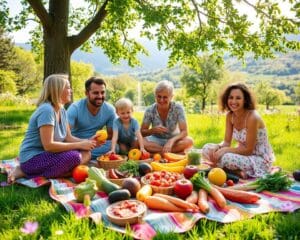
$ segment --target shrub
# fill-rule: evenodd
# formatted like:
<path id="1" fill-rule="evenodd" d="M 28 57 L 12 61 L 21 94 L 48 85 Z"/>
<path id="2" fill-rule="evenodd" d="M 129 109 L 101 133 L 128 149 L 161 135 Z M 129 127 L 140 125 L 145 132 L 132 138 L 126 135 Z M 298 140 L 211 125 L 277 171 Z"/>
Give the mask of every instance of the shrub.
<path id="1" fill-rule="evenodd" d="M 25 97 L 17 96 L 9 92 L 4 93 L 0 94 L 0 106 L 13 106 L 28 105 L 32 105 L 34 104 L 33 101 Z"/>

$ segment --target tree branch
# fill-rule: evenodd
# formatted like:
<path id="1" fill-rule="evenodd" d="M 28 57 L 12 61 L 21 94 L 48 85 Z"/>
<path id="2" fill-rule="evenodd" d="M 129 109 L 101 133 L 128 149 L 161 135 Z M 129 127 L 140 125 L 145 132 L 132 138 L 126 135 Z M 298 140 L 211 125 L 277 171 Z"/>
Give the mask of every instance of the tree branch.
<path id="1" fill-rule="evenodd" d="M 197 2 L 196 4 L 195 0 L 191 0 L 193 5 L 194 5 L 196 11 L 199 24 L 200 31 L 201 33 L 202 27 L 202 23 L 199 8 L 198 10 Z"/>
<path id="2" fill-rule="evenodd" d="M 107 10 L 105 9 L 107 5 L 110 0 L 106 0 L 101 7 L 95 16 L 82 30 L 79 34 L 69 37 L 70 43 L 70 51 L 72 52 L 80 46 L 91 37 L 91 35 L 95 33 L 105 18 L 107 14 Z"/>
<path id="3" fill-rule="evenodd" d="M 52 20 L 47 11 L 44 7 L 44 6 L 41 0 L 27 0 L 30 5 L 35 13 L 39 19 L 41 23 L 45 30 L 50 28 L 52 24 Z"/>

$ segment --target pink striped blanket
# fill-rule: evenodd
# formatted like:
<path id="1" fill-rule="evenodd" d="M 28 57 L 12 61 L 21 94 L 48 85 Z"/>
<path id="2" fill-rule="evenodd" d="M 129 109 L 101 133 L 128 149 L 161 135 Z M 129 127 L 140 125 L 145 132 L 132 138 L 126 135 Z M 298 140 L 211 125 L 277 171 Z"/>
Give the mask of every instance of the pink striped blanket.
<path id="1" fill-rule="evenodd" d="M 264 191 L 260 194 L 261 198 L 257 204 L 241 204 L 229 201 L 227 205 L 224 209 L 219 209 L 215 204 L 213 200 L 209 198 L 210 212 L 206 215 L 199 213 L 190 213 L 164 212 L 148 210 L 144 218 L 142 223 L 131 225 L 132 234 L 135 239 L 151 239 L 155 235 L 157 231 L 164 232 L 176 232 L 180 233 L 190 230 L 198 220 L 204 218 L 222 223 L 228 223 L 250 218 L 256 215 L 271 212 L 292 212 L 300 208 L 300 182 L 295 182 L 289 190 L 275 193 Z M 105 211 L 108 205 L 107 195 L 102 192 L 98 192 L 92 200 L 89 209 L 82 204 L 76 202 L 73 192 L 75 184 L 71 181 L 67 179 L 47 179 L 40 177 L 32 179 L 17 179 L 18 183 L 29 187 L 34 188 L 50 183 L 49 194 L 51 198 L 62 204 L 68 212 L 74 212 L 77 217 L 90 217 L 96 222 L 102 221 L 105 226 L 116 231 L 125 233 L 126 229 L 110 223 L 106 215 Z M 0 161 L 0 169 L 3 174 L 17 163 L 17 159 Z"/>

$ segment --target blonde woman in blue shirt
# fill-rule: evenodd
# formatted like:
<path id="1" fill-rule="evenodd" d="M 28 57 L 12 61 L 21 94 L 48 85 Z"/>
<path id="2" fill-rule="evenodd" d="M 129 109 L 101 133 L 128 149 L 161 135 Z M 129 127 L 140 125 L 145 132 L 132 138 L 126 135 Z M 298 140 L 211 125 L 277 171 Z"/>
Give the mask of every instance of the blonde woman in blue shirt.
<path id="1" fill-rule="evenodd" d="M 39 176 L 43 176 L 49 178 L 61 177 L 69 172 L 76 166 L 80 164 L 87 164 L 91 157 L 90 151 L 95 148 L 98 144 L 94 137 L 90 139 L 81 139 L 73 136 L 69 128 L 66 112 L 63 105 L 70 102 L 72 93 L 67 75 L 61 74 L 54 74 L 49 76 L 45 79 L 41 95 L 38 101 L 37 108 L 32 115 L 23 141 L 21 145 L 19 157 L 20 165 L 11 171 L 8 175 L 8 183 L 13 183 L 17 178 L 24 177 L 31 178 Z"/>

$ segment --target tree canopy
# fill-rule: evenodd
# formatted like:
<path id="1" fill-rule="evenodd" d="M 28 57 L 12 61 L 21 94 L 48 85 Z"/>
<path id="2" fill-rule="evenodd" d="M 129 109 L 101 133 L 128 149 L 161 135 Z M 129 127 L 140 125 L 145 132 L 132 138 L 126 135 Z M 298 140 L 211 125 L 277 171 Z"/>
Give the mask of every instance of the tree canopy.
<path id="1" fill-rule="evenodd" d="M 147 50 L 139 43 L 137 37 L 145 37 L 156 40 L 159 48 L 170 51 L 169 65 L 173 65 L 179 61 L 190 63 L 197 59 L 198 52 L 209 52 L 217 57 L 221 62 L 224 52 L 228 52 L 232 55 L 242 59 L 246 53 L 251 52 L 257 57 L 272 57 L 275 52 L 283 52 L 289 49 L 299 49 L 300 42 L 289 38 L 290 34 L 299 34 L 299 4 L 296 0 L 280 1 L 289 6 L 291 14 L 287 16 L 283 15 L 281 7 L 276 0 L 264 0 L 254 1 L 242 0 L 238 1 L 230 0 L 125 0 L 85 0 L 81 6 L 72 6 L 70 0 L 25 0 L 21 1 L 23 8 L 15 17 L 9 17 L 10 10 L 6 0 L 0 2 L 0 24 L 13 31 L 25 27 L 30 18 L 38 23 L 37 28 L 31 32 L 32 36 L 31 41 L 33 48 L 44 55 L 44 75 L 47 76 L 52 73 L 64 72 L 69 73 L 71 54 L 78 48 L 89 50 L 94 45 L 101 47 L 113 63 L 117 63 L 123 59 L 127 60 L 130 67 L 139 64 L 138 53 L 147 54 Z M 257 26 L 246 14 L 241 11 L 242 7 L 247 7 L 256 16 Z M 140 26 L 138 35 L 132 33 L 136 26 Z"/>

